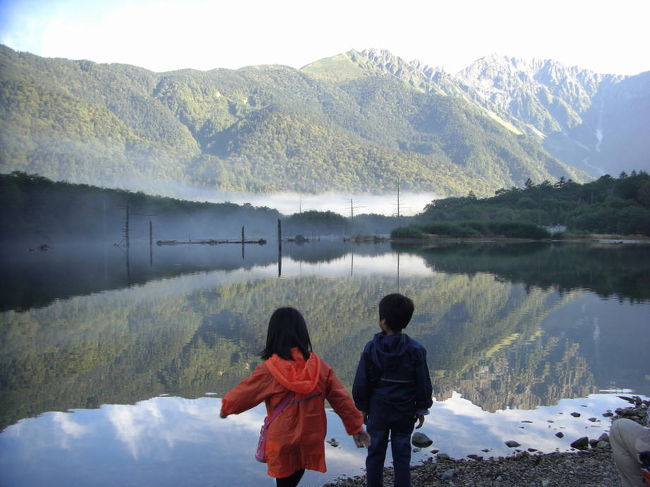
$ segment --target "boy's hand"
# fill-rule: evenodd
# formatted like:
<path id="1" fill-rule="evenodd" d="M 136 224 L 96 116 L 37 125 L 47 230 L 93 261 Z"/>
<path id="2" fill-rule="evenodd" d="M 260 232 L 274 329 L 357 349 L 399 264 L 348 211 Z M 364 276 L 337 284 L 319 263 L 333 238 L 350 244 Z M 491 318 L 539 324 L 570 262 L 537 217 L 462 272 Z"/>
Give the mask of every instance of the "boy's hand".
<path id="1" fill-rule="evenodd" d="M 416 416 L 415 414 L 415 422 L 418 423 L 416 427 L 414 428 L 418 429 L 422 427 L 424 422 L 424 415 L 417 414 Z"/>
<path id="2" fill-rule="evenodd" d="M 353 435 L 352 435 L 356 446 L 359 448 L 363 447 L 368 448 L 370 445 L 371 439 L 368 433 L 364 430 L 362 430 L 362 431 Z"/>

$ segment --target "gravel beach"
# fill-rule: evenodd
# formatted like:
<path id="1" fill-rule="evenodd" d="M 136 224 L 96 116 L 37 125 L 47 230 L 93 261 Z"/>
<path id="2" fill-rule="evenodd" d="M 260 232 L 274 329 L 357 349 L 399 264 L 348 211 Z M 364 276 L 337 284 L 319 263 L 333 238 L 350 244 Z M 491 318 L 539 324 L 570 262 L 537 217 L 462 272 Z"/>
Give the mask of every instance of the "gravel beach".
<path id="1" fill-rule="evenodd" d="M 474 458 L 454 459 L 440 453 L 412 468 L 412 487 L 463 486 L 494 487 L 526 486 L 545 487 L 617 487 L 620 483 L 608 441 L 592 442 L 573 451 L 569 452 L 542 453 L 522 451 L 511 456 L 483 458 L 475 454 Z M 633 405 L 629 407 L 617 409 L 612 418 L 626 417 L 647 426 L 650 401 L 635 397 L 623 397 Z M 324 487 L 350 487 L 367 485 L 364 477 L 340 478 L 335 482 L 325 484 Z M 384 485 L 393 486 L 392 468 L 385 468 Z"/>

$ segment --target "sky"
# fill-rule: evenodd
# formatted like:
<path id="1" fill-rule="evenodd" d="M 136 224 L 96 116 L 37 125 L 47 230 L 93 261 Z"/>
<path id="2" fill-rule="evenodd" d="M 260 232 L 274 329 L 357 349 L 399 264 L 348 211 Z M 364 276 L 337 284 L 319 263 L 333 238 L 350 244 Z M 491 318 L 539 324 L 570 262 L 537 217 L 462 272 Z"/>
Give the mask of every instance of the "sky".
<path id="1" fill-rule="evenodd" d="M 220 68 L 234 69 L 255 64 L 282 64 L 298 68 L 317 60 L 354 49 L 386 49 L 407 60 L 416 60 L 455 73 L 477 59 L 492 54 L 529 58 L 553 59 L 567 65 L 576 65 L 599 73 L 632 74 L 650 70 L 649 40 L 647 24 L 650 14 L 650 0 L 399 0 L 229 0 L 0 0 L 0 43 L 19 51 L 27 51 L 41 56 L 132 64 L 158 72 L 186 68 L 205 70 Z"/>

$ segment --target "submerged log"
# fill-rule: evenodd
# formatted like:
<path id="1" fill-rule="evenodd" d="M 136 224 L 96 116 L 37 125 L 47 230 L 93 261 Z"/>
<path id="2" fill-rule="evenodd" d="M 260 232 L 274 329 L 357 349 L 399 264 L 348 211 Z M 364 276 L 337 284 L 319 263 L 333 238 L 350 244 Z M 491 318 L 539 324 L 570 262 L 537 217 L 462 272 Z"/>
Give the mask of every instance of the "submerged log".
<path id="1" fill-rule="evenodd" d="M 253 244 L 264 245 L 268 242 L 264 239 L 252 240 L 231 240 L 227 239 L 223 240 L 211 239 L 205 240 L 184 241 L 170 240 L 158 240 L 156 244 L 160 246 L 171 245 L 209 245 L 232 244 L 237 244 L 241 245 L 246 244 Z"/>

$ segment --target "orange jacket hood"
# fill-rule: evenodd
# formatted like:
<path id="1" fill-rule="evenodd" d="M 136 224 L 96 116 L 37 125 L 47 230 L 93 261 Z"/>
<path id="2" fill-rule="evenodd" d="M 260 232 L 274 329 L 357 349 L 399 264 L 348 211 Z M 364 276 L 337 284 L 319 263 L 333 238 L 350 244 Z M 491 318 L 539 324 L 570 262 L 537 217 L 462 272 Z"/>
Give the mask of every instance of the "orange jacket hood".
<path id="1" fill-rule="evenodd" d="M 269 371 L 278 382 L 288 389 L 299 394 L 308 394 L 314 392 L 318 381 L 321 367 L 321 361 L 315 353 L 311 352 L 309 359 L 305 360 L 302 354 L 298 348 L 291 348 L 293 360 L 287 360 L 283 359 L 274 353 L 265 363 Z"/>

